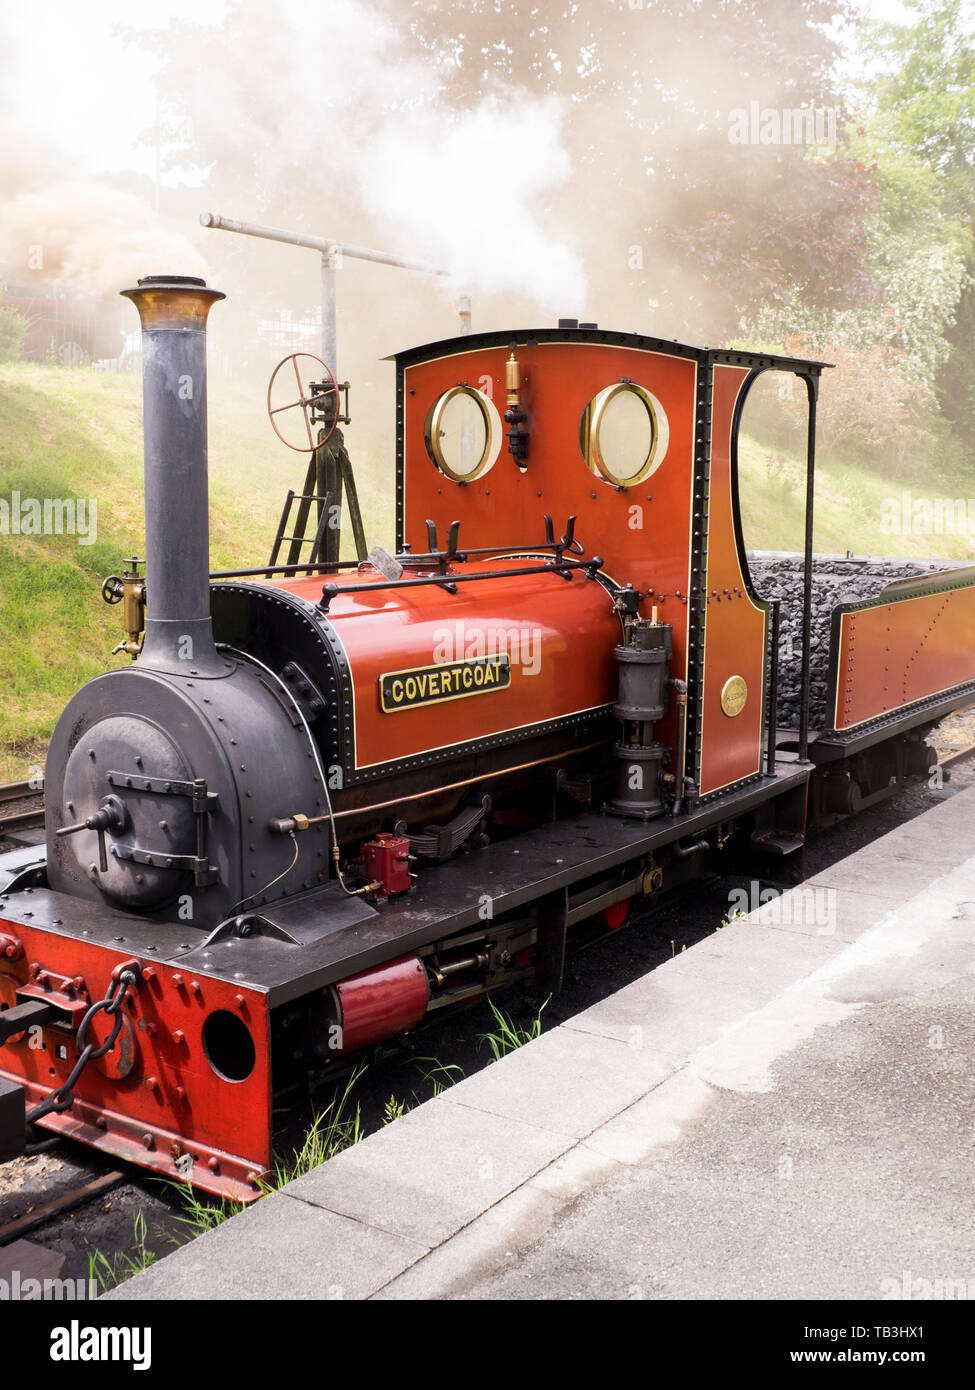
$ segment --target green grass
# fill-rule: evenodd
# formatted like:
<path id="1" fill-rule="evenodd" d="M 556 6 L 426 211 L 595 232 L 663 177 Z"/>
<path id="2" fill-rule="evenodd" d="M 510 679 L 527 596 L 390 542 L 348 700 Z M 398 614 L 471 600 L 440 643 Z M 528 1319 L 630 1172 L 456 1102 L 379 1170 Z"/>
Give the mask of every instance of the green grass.
<path id="1" fill-rule="evenodd" d="M 892 534 L 884 508 L 893 501 L 899 509 L 905 492 L 912 500 L 975 497 L 975 479 L 966 471 L 925 482 L 926 470 L 920 469 L 917 481 L 895 480 L 833 454 L 818 456 L 816 473 L 814 549 L 821 553 L 842 554 L 849 550 L 862 554 L 965 560 L 975 558 L 975 534 Z M 739 451 L 740 496 L 745 543 L 749 548 L 791 551 L 803 549 L 805 464 L 803 455 L 768 446 L 753 437 L 742 436 Z"/>
<path id="2" fill-rule="evenodd" d="M 300 1147 L 288 1157 L 276 1155 L 271 1170 L 260 1183 L 260 1200 L 277 1192 L 364 1138 L 360 1103 L 356 1101 L 353 1109 L 354 1091 L 367 1066 L 360 1064 L 349 1076 L 344 1088 L 322 1111 L 316 1113 Z M 175 1219 L 185 1230 L 172 1241 L 178 1247 L 211 1231 L 245 1209 L 245 1203 L 198 1194 L 188 1182 L 165 1183 L 177 1193 L 182 1211 Z M 147 1244 L 148 1233 L 144 1213 L 138 1212 L 134 1221 L 134 1247 L 132 1252 L 117 1252 L 110 1257 L 100 1250 L 89 1252 L 89 1275 L 105 1291 L 147 1269 L 156 1257 Z M 541 1014 L 549 1001 L 545 1001 L 527 1030 L 519 1027 L 488 998 L 487 1002 L 497 1024 L 497 1031 L 478 1034 L 478 1043 L 487 1042 L 493 1061 L 541 1035 Z M 457 1064 L 443 1064 L 433 1057 L 413 1058 L 424 1080 L 432 1085 L 434 1097 L 464 1076 Z M 391 1094 L 384 1106 L 383 1126 L 389 1125 L 409 1111 L 410 1105 Z"/>
<path id="3" fill-rule="evenodd" d="M 550 1000 L 546 999 L 539 1009 L 538 1013 L 527 1030 L 517 1026 L 510 1017 L 497 1007 L 492 999 L 488 998 L 487 1003 L 497 1025 L 496 1031 L 489 1031 L 478 1035 L 477 1039 L 478 1045 L 486 1044 L 494 1062 L 506 1054 L 539 1037 L 541 1033 L 541 1014 Z"/>
<path id="4" fill-rule="evenodd" d="M 352 1107 L 352 1094 L 366 1068 L 362 1063 L 351 1073 L 343 1091 L 322 1111 L 317 1113 L 300 1149 L 294 1151 L 289 1159 L 279 1157 L 275 1159 L 270 1175 L 261 1182 L 262 1195 L 267 1196 L 308 1173 L 344 1150 L 359 1142 L 363 1135 L 360 1106 L 358 1102 Z"/>
<path id="5" fill-rule="evenodd" d="M 463 1077 L 463 1069 L 457 1064 L 442 1064 L 436 1058 L 428 1057 L 413 1058 L 424 1081 L 430 1084 L 432 1088 L 432 1095 L 436 1097 Z"/>
<path id="6" fill-rule="evenodd" d="M 140 1210 L 134 1217 L 133 1228 L 134 1244 L 132 1252 L 116 1252 L 110 1257 L 98 1249 L 89 1252 L 89 1280 L 97 1282 L 102 1292 L 106 1291 L 144 1271 L 154 1262 L 156 1255 L 147 1245 L 148 1233 L 144 1213 Z"/>

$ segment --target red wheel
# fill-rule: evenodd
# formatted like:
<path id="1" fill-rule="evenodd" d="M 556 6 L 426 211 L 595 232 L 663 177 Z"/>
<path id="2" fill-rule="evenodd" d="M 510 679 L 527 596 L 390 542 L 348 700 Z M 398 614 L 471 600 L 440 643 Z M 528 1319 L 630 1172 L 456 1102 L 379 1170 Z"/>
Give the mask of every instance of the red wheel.
<path id="1" fill-rule="evenodd" d="M 318 446 L 313 432 L 312 410 L 321 410 L 329 400 L 333 401 L 330 423 L 326 423 L 324 439 L 328 439 L 335 428 L 339 415 L 339 392 L 334 374 L 324 361 L 310 353 L 296 352 L 283 359 L 276 367 L 270 378 L 267 395 L 267 409 L 272 428 L 286 446 L 298 452 L 312 451 Z M 297 399 L 286 399 L 283 403 L 273 404 L 275 385 L 281 372 L 290 362 L 297 386 Z M 301 442 L 295 443 L 284 435 L 275 417 L 292 410 L 300 410 L 304 429 Z M 303 387 L 299 359 L 305 359 L 323 369 L 320 384 L 324 389 L 308 394 Z M 278 396 L 285 394 L 290 385 L 290 373 L 286 372 L 284 378 L 278 385 Z"/>

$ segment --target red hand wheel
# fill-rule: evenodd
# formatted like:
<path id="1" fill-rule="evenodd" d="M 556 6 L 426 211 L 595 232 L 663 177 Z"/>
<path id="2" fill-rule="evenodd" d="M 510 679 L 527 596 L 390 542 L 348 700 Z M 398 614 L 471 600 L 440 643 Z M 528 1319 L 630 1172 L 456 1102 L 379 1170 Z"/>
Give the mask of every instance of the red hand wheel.
<path id="1" fill-rule="evenodd" d="M 313 433 L 312 424 L 324 423 L 326 441 L 332 435 L 339 418 L 339 389 L 333 372 L 321 359 L 311 353 L 297 352 L 284 358 L 276 367 L 270 378 L 267 395 L 267 408 L 272 428 L 286 446 L 298 452 L 313 451 L 318 445 Z M 298 393 L 297 399 L 291 399 L 275 405 L 272 400 L 279 374 L 289 363 L 292 365 Z M 300 410 L 304 426 L 304 436 L 301 443 L 294 443 L 283 434 L 276 417 L 291 410 Z M 307 394 L 302 383 L 302 372 L 299 366 L 299 359 L 305 359 L 308 364 L 315 363 L 322 371 L 321 381 L 312 383 Z M 330 421 L 313 420 L 314 411 L 322 412 L 330 399 L 333 403 Z M 291 375 L 287 373 L 278 385 L 277 397 L 286 394 Z"/>

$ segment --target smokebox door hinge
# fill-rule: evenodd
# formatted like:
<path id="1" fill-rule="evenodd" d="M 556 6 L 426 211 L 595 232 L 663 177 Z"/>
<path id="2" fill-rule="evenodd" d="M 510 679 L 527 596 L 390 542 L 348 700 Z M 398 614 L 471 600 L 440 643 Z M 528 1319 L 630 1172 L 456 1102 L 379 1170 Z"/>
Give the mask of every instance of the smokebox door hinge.
<path id="1" fill-rule="evenodd" d="M 208 791 L 205 779 L 186 781 L 120 773 L 111 770 L 107 775 L 108 782 L 112 787 L 148 792 L 152 794 L 185 796 L 191 799 L 194 813 L 201 814 L 217 809 L 220 794 Z"/>

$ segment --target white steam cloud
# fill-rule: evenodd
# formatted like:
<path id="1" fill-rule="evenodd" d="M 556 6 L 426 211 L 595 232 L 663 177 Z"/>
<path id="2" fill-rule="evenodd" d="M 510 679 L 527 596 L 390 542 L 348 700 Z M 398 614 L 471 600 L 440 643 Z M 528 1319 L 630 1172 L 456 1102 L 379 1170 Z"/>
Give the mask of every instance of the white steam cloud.
<path id="1" fill-rule="evenodd" d="M 456 284 L 477 292 L 520 293 L 549 309 L 583 308 L 587 283 L 579 255 L 544 229 L 536 210 L 545 194 L 568 179 L 572 162 L 562 142 L 563 103 L 553 99 L 534 99 L 522 93 L 502 100 L 490 96 L 472 110 L 449 118 L 436 109 L 419 109 L 385 124 L 356 165 L 358 183 L 368 209 L 391 230 L 422 247 L 449 271 Z"/>
<path id="2" fill-rule="evenodd" d="M 206 275 L 206 262 L 186 238 L 165 228 L 145 201 L 88 178 L 57 182 L 39 190 L 25 192 L 0 208 L 0 259 L 15 271 L 35 272 L 85 295 L 98 296 L 114 294 L 146 272 L 146 266 L 166 265 L 166 273 Z"/>

